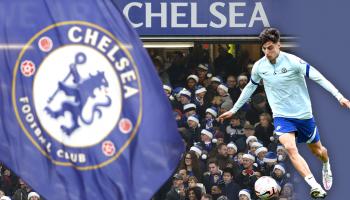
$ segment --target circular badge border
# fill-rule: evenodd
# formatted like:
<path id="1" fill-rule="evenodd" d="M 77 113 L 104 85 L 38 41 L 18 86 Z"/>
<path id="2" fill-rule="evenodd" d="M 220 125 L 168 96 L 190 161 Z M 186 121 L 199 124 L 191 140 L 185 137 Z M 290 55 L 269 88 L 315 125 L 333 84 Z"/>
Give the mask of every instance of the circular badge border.
<path id="1" fill-rule="evenodd" d="M 140 80 L 139 72 L 137 66 L 130 53 L 127 49 L 112 33 L 100 26 L 96 24 L 90 22 L 82 21 L 65 21 L 57 23 L 48 26 L 43 29 L 35 34 L 25 45 L 21 51 L 18 57 L 14 67 L 12 85 L 12 101 L 15 114 L 18 122 L 21 128 L 24 132 L 28 138 L 39 151 L 56 165 L 76 168 L 78 170 L 91 170 L 101 168 L 111 163 L 117 159 L 121 154 L 129 145 L 134 138 L 141 122 L 141 118 L 143 110 L 142 107 L 142 88 Z M 19 64 L 23 56 L 26 51 L 37 38 L 44 33 L 56 27 L 64 26 L 65 25 L 82 25 L 94 28 L 104 33 L 114 40 L 120 47 L 132 63 L 134 67 L 136 74 L 138 78 L 137 80 L 139 88 L 139 94 L 140 104 L 139 102 L 140 109 L 137 121 L 131 134 L 129 138 L 123 145 L 115 155 L 109 159 L 96 165 L 84 166 L 77 166 L 70 162 L 63 162 L 55 160 L 45 151 L 41 147 L 35 140 L 28 131 L 25 127 L 19 115 L 17 106 L 16 95 L 16 78 L 18 71 Z"/>

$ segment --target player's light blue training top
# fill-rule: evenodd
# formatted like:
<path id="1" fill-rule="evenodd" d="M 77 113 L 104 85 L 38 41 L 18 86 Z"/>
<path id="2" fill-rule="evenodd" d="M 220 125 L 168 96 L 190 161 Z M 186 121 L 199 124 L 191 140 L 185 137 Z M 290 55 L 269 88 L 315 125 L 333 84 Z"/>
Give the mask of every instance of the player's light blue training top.
<path id="1" fill-rule="evenodd" d="M 230 111 L 236 113 L 241 107 L 250 97 L 257 87 L 260 81 L 263 80 L 263 82 L 266 94 L 273 113 L 273 117 L 282 117 L 300 119 L 308 119 L 313 118 L 311 104 L 305 80 L 305 76 L 315 81 L 316 82 L 332 94 L 339 100 L 344 96 L 317 70 L 301 59 L 294 55 L 280 51 L 280 53 L 276 60 L 276 64 L 271 64 L 269 60 L 265 57 L 262 58 L 255 63 L 252 70 L 251 79 L 242 92 L 238 100 Z"/>

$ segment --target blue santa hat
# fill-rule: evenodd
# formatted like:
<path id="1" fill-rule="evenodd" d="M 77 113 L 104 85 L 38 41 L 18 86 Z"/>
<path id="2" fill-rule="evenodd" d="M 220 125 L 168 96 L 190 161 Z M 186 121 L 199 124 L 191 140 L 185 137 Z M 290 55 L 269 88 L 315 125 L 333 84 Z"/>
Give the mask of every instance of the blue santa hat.
<path id="1" fill-rule="evenodd" d="M 196 88 L 195 94 L 199 94 L 205 92 L 207 92 L 206 88 L 201 85 L 198 85 Z"/>
<path id="2" fill-rule="evenodd" d="M 179 97 L 180 94 L 179 93 L 185 88 L 181 87 L 177 87 L 173 89 L 173 95 L 177 97 Z"/>
<path id="3" fill-rule="evenodd" d="M 207 135 L 208 137 L 212 139 L 213 137 L 213 132 L 212 134 L 211 130 L 207 129 L 203 129 L 201 132 L 201 134 Z"/>
<path id="4" fill-rule="evenodd" d="M 220 77 L 218 76 L 213 77 L 211 78 L 211 82 L 215 82 L 222 83 L 222 81 Z"/>
<path id="5" fill-rule="evenodd" d="M 217 117 L 217 113 L 218 115 L 217 110 L 215 107 L 211 107 L 206 109 L 206 113 L 210 113 L 211 114 L 215 117 Z"/>
<path id="6" fill-rule="evenodd" d="M 197 75 L 192 74 L 188 76 L 187 79 L 187 80 L 191 79 L 195 80 L 196 83 L 198 83 L 199 79 Z"/>
<path id="7" fill-rule="evenodd" d="M 179 93 L 180 96 L 184 96 L 188 98 L 189 100 L 191 97 L 191 92 L 184 88 L 185 89 L 182 89 Z"/>
<path id="8" fill-rule="evenodd" d="M 243 195 L 247 196 L 249 200 L 251 200 L 251 198 L 250 191 L 246 189 L 241 189 L 243 190 L 240 190 L 238 197 L 242 195 Z"/>
<path id="9" fill-rule="evenodd" d="M 231 142 L 227 144 L 227 148 L 232 148 L 237 152 L 238 149 L 237 148 L 236 144 L 233 142 Z"/>
<path id="10" fill-rule="evenodd" d="M 33 197 L 36 197 L 40 199 L 40 195 L 38 193 L 34 192 L 30 192 L 28 195 L 28 200 L 29 200 Z"/>
<path id="11" fill-rule="evenodd" d="M 255 152 L 256 157 L 260 152 L 268 152 L 268 149 L 266 147 L 262 146 L 258 148 L 257 148 Z"/>
<path id="12" fill-rule="evenodd" d="M 255 161 L 255 156 L 251 155 L 253 154 L 247 153 L 243 155 L 242 158 L 244 158 L 252 160 L 254 163 Z"/>
<path id="13" fill-rule="evenodd" d="M 285 167 L 283 163 L 278 163 L 280 164 L 276 164 L 274 167 L 273 171 L 275 171 L 275 169 L 280 169 L 283 173 L 284 175 L 286 172 Z"/>
<path id="14" fill-rule="evenodd" d="M 193 144 L 195 145 L 191 147 L 190 150 L 191 151 L 193 151 L 199 155 L 197 156 L 201 156 L 202 154 L 202 147 L 196 144 Z"/>
<path id="15" fill-rule="evenodd" d="M 191 110 L 196 110 L 196 105 L 192 103 L 188 103 L 190 104 L 185 104 L 183 107 L 184 112 L 193 111 Z"/>
<path id="16" fill-rule="evenodd" d="M 225 84 L 221 84 L 217 87 L 223 90 L 227 93 L 228 92 L 228 88 Z"/>
<path id="17" fill-rule="evenodd" d="M 259 142 L 253 142 L 250 147 L 253 147 L 258 148 L 263 146 L 264 145 Z"/>
<path id="18" fill-rule="evenodd" d="M 208 71 L 208 64 L 199 64 L 197 67 L 206 71 Z"/>
<path id="19" fill-rule="evenodd" d="M 199 128 L 200 124 L 199 123 L 199 119 L 198 115 L 192 115 L 188 117 L 187 120 L 188 121 L 193 121 L 197 123 Z"/>
<path id="20" fill-rule="evenodd" d="M 246 140 L 246 144 L 248 145 L 250 141 L 255 140 L 253 141 L 258 141 L 256 136 L 249 136 Z"/>
<path id="21" fill-rule="evenodd" d="M 265 163 L 277 162 L 277 154 L 273 152 L 269 151 L 271 152 L 267 152 L 263 160 Z"/>

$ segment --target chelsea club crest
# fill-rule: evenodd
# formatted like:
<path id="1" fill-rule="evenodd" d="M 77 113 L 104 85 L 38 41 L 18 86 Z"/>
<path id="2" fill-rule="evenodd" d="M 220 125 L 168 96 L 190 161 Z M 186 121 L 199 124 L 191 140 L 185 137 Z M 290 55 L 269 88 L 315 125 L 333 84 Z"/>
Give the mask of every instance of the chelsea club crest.
<path id="1" fill-rule="evenodd" d="M 79 21 L 68 21 L 49 26 L 34 35 L 22 50 L 17 60 L 13 76 L 12 100 L 17 119 L 23 131 L 30 141 L 39 151 L 56 165 L 71 166 L 81 170 L 96 169 L 107 165 L 115 161 L 131 142 L 135 135 L 141 120 L 142 110 L 140 78 L 137 67 L 126 45 L 105 29 L 95 24 Z"/>

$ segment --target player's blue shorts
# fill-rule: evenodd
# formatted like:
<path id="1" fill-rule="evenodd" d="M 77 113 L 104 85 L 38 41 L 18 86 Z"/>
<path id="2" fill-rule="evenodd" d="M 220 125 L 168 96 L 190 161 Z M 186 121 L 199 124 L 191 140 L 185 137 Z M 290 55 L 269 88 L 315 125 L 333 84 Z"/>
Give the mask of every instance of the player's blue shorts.
<path id="1" fill-rule="evenodd" d="M 285 133 L 295 132 L 297 138 L 297 142 L 300 143 L 315 143 L 320 140 L 318 129 L 315 122 L 314 118 L 302 120 L 298 119 L 288 118 L 279 117 L 275 117 L 274 120 L 275 133 L 279 136 Z"/>

